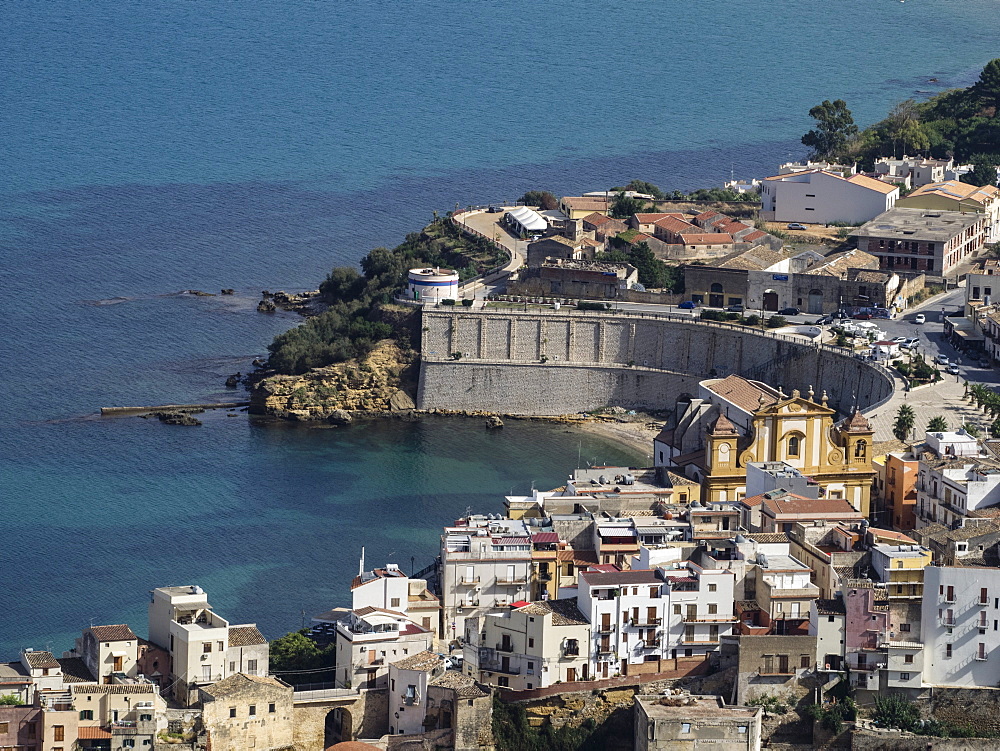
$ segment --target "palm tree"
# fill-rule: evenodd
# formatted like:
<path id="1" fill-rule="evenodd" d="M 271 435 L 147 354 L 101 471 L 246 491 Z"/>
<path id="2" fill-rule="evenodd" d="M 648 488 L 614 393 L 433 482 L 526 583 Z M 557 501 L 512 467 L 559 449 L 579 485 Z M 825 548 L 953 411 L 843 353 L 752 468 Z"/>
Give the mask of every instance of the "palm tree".
<path id="1" fill-rule="evenodd" d="M 930 420 L 927 426 L 927 432 L 940 432 L 947 431 L 947 420 L 942 416 L 936 416 Z"/>
<path id="2" fill-rule="evenodd" d="M 902 441 L 908 437 L 915 424 L 915 414 L 912 408 L 906 404 L 902 404 L 898 410 L 893 427 L 893 433 L 896 438 Z"/>

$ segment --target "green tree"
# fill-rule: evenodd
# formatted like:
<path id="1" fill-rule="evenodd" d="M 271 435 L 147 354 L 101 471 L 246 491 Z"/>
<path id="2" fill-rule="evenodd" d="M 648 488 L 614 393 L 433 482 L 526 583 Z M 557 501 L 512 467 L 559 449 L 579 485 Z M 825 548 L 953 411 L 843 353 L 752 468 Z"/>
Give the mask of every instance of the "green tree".
<path id="1" fill-rule="evenodd" d="M 612 217 L 620 219 L 627 219 L 633 215 L 644 211 L 646 207 L 646 202 L 642 200 L 628 197 L 623 190 L 617 194 L 612 202 L 609 213 Z"/>
<path id="2" fill-rule="evenodd" d="M 1 696 L 0 697 L 0 706 L 22 706 L 23 702 L 17 695 L 11 694 L 6 694 Z"/>
<path id="3" fill-rule="evenodd" d="M 972 86 L 972 91 L 982 105 L 1000 110 L 1000 58 L 989 61 L 981 72 L 978 81 Z"/>
<path id="4" fill-rule="evenodd" d="M 936 416 L 928 422 L 927 431 L 932 432 L 938 432 L 947 431 L 947 420 L 942 416 Z"/>
<path id="5" fill-rule="evenodd" d="M 816 127 L 804 135 L 801 140 L 802 144 L 811 148 L 814 158 L 835 158 L 844 153 L 849 143 L 856 138 L 859 132 L 845 101 L 838 99 L 832 102 L 826 100 L 809 111 L 809 116 L 816 120 Z"/>
<path id="6" fill-rule="evenodd" d="M 326 302 L 333 302 L 339 300 L 353 300 L 361 293 L 365 285 L 365 280 L 356 269 L 349 267 L 335 267 L 320 285 L 320 292 Z"/>
<path id="7" fill-rule="evenodd" d="M 553 210 L 558 208 L 558 200 L 552 193 L 547 191 L 533 190 L 525 193 L 517 202 L 526 206 L 537 206 L 543 210 Z"/>
<path id="8" fill-rule="evenodd" d="M 899 694 L 877 694 L 875 698 L 875 708 L 872 719 L 880 726 L 888 728 L 898 728 L 904 730 L 912 730 L 917 726 L 920 719 L 920 713 L 917 707 L 903 696 Z"/>
<path id="9" fill-rule="evenodd" d="M 972 424 L 968 423 L 964 423 L 962 427 L 963 427 L 966 433 L 975 438 L 979 438 L 981 436 L 981 432 L 978 427 Z"/>
<path id="10" fill-rule="evenodd" d="M 640 180 L 632 180 L 625 186 L 625 190 L 651 195 L 654 199 L 659 200 L 663 199 L 665 195 L 659 187 L 651 183 Z"/>
<path id="11" fill-rule="evenodd" d="M 915 414 L 912 408 L 906 404 L 902 404 L 898 411 L 893 426 L 893 433 L 896 438 L 900 440 L 906 440 L 915 424 Z"/>
<path id="12" fill-rule="evenodd" d="M 961 181 L 970 184 L 979 186 L 992 185 L 997 185 L 997 167 L 1000 162 L 1000 156 L 996 155 L 978 154 L 969 159 L 973 167 L 973 171 L 965 174 L 961 176 Z"/>

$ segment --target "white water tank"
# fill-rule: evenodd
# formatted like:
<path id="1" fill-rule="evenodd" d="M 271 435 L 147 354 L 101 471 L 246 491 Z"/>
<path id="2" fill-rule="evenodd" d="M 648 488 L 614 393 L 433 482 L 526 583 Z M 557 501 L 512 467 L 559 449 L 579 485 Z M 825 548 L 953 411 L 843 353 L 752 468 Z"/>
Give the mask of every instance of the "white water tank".
<path id="1" fill-rule="evenodd" d="M 438 301 L 446 299 L 458 300 L 459 275 L 457 271 L 440 268 L 418 268 L 408 270 L 408 295 L 410 299 L 420 301 Z"/>

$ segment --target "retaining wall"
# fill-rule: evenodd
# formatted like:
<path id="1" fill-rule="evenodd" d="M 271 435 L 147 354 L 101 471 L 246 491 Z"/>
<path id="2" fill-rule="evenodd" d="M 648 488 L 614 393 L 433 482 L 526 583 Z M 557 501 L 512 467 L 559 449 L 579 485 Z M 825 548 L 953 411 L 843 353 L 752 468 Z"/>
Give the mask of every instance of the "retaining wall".
<path id="1" fill-rule="evenodd" d="M 422 409 L 481 410 L 509 414 L 558 415 L 612 406 L 640 409 L 669 409 L 682 392 L 694 393 L 698 380 L 735 373 L 790 390 L 815 388 L 816 398 L 826 389 L 832 406 L 846 413 L 855 403 L 868 410 L 891 397 L 895 385 L 886 370 L 842 354 L 838 350 L 789 336 L 735 326 L 653 314 L 504 309 L 466 310 L 425 309 L 422 314 L 422 360 L 417 405 Z"/>

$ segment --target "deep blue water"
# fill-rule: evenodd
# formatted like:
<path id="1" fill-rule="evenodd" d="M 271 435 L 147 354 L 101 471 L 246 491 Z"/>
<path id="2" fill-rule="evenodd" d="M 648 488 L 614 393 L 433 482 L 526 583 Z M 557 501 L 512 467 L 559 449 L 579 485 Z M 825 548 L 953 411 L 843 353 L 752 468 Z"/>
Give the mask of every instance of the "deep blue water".
<path id="1" fill-rule="evenodd" d="M 260 425 L 214 412 L 199 429 L 172 428 L 142 419 L 97 419 L 99 406 L 222 399 L 222 378 L 264 352 L 268 340 L 298 319 L 255 313 L 259 290 L 312 288 L 333 265 L 353 263 L 373 245 L 394 245 L 438 211 L 469 203 L 511 199 L 537 186 L 566 194 L 643 178 L 667 188 L 696 188 L 769 172 L 778 161 L 803 155 L 796 138 L 809 127 L 807 109 L 824 98 L 844 97 L 862 124 L 878 118 L 897 100 L 969 82 L 998 50 L 998 0 L 882 0 L 668 3 L 647 1 L 347 3 L 136 3 L 27 0 L 0 3 L 0 266 L 4 409 L 0 410 L 0 658 L 27 646 L 62 651 L 88 623 L 128 621 L 144 634 L 146 589 L 166 584 L 199 582 L 225 617 L 258 622 L 269 637 L 298 626 L 301 615 L 344 603 L 361 544 L 372 561 L 426 562 L 434 553 L 438 527 L 466 510 L 499 511 L 503 493 L 559 484 L 578 457 L 605 462 L 639 459 L 599 440 L 536 424 L 515 424 L 491 434 L 475 422 L 387 423 L 345 430 Z M 237 288 L 234 298 L 181 296 L 180 290 Z"/>

